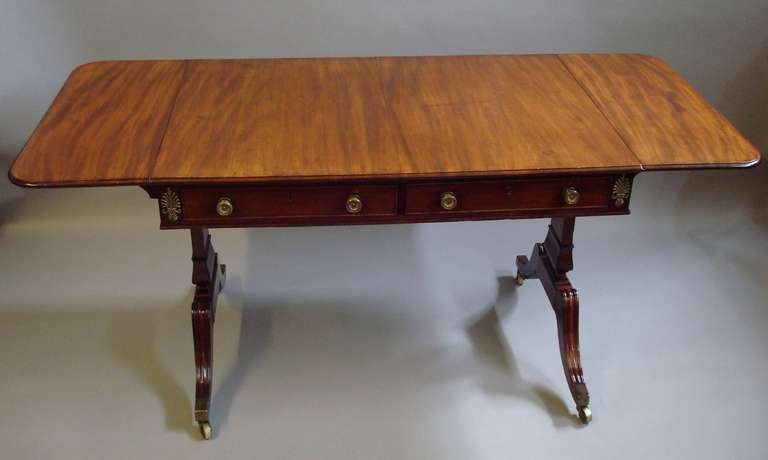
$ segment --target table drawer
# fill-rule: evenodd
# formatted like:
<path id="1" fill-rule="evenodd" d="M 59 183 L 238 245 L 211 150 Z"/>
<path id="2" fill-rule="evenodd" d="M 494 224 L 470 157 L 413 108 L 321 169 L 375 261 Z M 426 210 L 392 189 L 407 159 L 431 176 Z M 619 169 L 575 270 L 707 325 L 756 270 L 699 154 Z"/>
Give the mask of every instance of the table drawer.
<path id="1" fill-rule="evenodd" d="M 485 180 L 411 184 L 406 187 L 405 215 L 480 213 L 491 213 L 498 212 L 572 209 L 577 210 L 593 210 L 606 209 L 614 206 L 611 196 L 613 178 L 606 176 L 536 179 Z"/>
<path id="2" fill-rule="evenodd" d="M 388 216 L 397 214 L 397 195 L 398 189 L 396 185 L 366 185 L 312 186 L 301 186 L 208 187 L 180 189 L 181 200 L 183 207 L 181 218 L 187 222 L 199 220 L 208 221 L 214 220 L 222 222 L 227 220 L 285 218 L 356 216 Z"/>

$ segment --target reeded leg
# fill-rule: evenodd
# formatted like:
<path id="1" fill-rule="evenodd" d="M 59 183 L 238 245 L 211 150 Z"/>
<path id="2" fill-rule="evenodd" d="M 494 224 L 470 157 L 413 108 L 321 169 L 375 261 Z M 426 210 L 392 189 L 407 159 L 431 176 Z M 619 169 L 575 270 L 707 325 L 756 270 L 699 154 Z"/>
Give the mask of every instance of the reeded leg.
<path id="1" fill-rule="evenodd" d="M 573 268 L 572 250 L 573 234 L 575 218 L 553 218 L 545 242 L 535 244 L 530 260 L 524 256 L 518 256 L 516 261 L 518 269 L 517 281 L 520 286 L 525 279 L 539 279 L 547 294 L 556 316 L 561 357 L 566 379 L 577 408 L 579 419 L 585 424 L 591 422 L 591 412 L 589 408 L 589 395 L 584 381 L 579 350 L 579 333 L 578 326 L 579 304 L 577 292 L 565 274 Z"/>
<path id="2" fill-rule="evenodd" d="M 198 423 L 204 439 L 210 439 L 212 432 L 209 417 L 213 371 L 213 326 L 215 319 L 216 306 L 218 294 L 224 286 L 225 278 L 225 265 L 218 265 L 218 257 L 212 247 L 210 235 L 206 229 L 191 229 L 193 273 L 192 280 L 196 287 L 192 307 L 192 323 L 196 370 L 195 419 Z"/>
<path id="3" fill-rule="evenodd" d="M 210 439 L 211 433 L 209 418 L 209 412 L 211 395 L 213 358 L 212 353 L 213 327 L 213 314 L 209 304 L 204 301 L 199 303 L 195 301 L 192 308 L 192 319 L 196 372 L 195 410 L 194 411 L 195 419 L 199 424 L 202 435 L 206 439 Z"/>
<path id="4" fill-rule="evenodd" d="M 591 421 L 591 411 L 589 407 L 589 395 L 584 381 L 579 349 L 579 304 L 577 292 L 567 280 L 558 287 L 561 297 L 555 309 L 557 319 L 559 343 L 562 362 L 567 382 L 578 411 L 579 418 L 585 425 Z"/>

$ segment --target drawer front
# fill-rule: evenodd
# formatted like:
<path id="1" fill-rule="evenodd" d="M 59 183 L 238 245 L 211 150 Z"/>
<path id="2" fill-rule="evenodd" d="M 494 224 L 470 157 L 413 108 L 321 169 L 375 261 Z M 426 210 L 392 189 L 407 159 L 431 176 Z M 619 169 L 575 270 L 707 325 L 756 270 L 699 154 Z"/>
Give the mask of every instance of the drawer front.
<path id="1" fill-rule="evenodd" d="M 198 220 L 216 220 L 220 221 L 248 219 L 357 216 L 389 216 L 397 214 L 397 195 L 398 189 L 396 185 L 344 185 L 342 186 L 272 186 L 250 187 L 206 187 L 182 189 L 180 193 L 183 206 L 182 219 L 187 222 Z"/>
<path id="2" fill-rule="evenodd" d="M 430 183 L 411 184 L 406 187 L 405 210 L 406 215 L 486 213 L 518 211 L 557 210 L 573 209 L 582 211 L 606 209 L 613 207 L 611 199 L 612 178 L 605 176 L 541 179 L 523 179 Z"/>
<path id="3" fill-rule="evenodd" d="M 246 227 L 368 224 L 449 221 L 488 219 L 532 218 L 628 214 L 633 174 L 607 174 L 534 178 L 457 179 L 434 181 L 371 183 L 355 183 L 260 185 L 160 185 L 147 189 L 151 197 L 158 199 L 162 228 L 221 227 Z"/>

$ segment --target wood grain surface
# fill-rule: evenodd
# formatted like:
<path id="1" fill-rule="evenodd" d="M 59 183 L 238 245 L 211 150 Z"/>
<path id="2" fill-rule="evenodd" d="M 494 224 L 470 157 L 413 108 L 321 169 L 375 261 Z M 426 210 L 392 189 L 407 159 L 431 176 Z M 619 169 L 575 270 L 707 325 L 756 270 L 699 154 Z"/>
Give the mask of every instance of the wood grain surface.
<path id="1" fill-rule="evenodd" d="M 637 168 L 640 163 L 555 56 L 509 56 L 467 57 L 312 59 L 243 61 L 189 61 L 187 83 L 181 91 L 151 179 L 162 182 L 193 177 L 214 178 L 352 177 L 515 172 L 570 169 Z"/>
<path id="2" fill-rule="evenodd" d="M 736 166 L 754 164 L 759 157 L 757 150 L 718 112 L 711 106 L 666 63 L 658 58 L 642 55 L 590 55 L 561 55 L 562 60 L 610 121 L 627 144 L 641 161 L 645 170 L 683 168 L 694 166 Z"/>
<path id="3" fill-rule="evenodd" d="M 760 154 L 733 127 L 662 61 L 642 55 L 496 55 L 474 56 L 98 62 L 76 68 L 20 154 L 9 175 L 16 184 L 27 186 L 52 186 L 179 183 L 238 183 L 313 180 L 347 180 L 504 176 L 601 172 L 636 172 L 647 169 L 748 166 L 757 163 Z"/>
<path id="4" fill-rule="evenodd" d="M 13 165 L 10 178 L 19 185 L 39 186 L 143 184 L 150 177 L 155 157 L 167 125 L 174 98 L 181 82 L 183 63 L 178 61 L 135 61 L 131 62 L 99 62 L 78 67 L 72 73 Z"/>
<path id="5" fill-rule="evenodd" d="M 188 61 L 188 76 L 182 89 L 152 176 L 154 180 L 197 178 L 244 178 L 375 174 L 384 170 L 395 173 L 409 162 L 396 125 L 381 90 L 374 61 L 366 59 L 282 59 L 242 61 Z"/>
<path id="6" fill-rule="evenodd" d="M 382 59 L 377 62 L 385 96 L 391 104 L 394 119 L 398 122 L 409 161 L 398 165 L 382 164 L 380 168 L 383 175 L 401 171 L 411 174 L 514 172 L 518 173 L 552 171 L 584 171 L 604 169 L 637 169 L 640 162 L 627 147 L 564 67 L 556 55 L 524 55 L 520 56 L 479 56 Z"/>

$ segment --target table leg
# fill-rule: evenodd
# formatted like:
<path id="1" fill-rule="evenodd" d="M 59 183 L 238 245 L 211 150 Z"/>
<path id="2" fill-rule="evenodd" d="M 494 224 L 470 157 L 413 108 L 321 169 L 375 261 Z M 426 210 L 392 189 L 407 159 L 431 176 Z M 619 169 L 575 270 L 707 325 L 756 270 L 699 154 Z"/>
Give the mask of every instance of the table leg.
<path id="1" fill-rule="evenodd" d="M 518 256 L 516 262 L 518 270 L 517 282 L 520 286 L 525 279 L 540 279 L 556 315 L 561 358 L 568 385 L 577 407 L 579 418 L 585 425 L 591 421 L 591 412 L 589 408 L 589 395 L 584 381 L 579 350 L 578 312 L 579 304 L 577 292 L 565 274 L 573 269 L 573 260 L 572 255 L 575 218 L 553 218 L 544 242 L 535 244 L 530 260 L 524 256 Z"/>
<path id="2" fill-rule="evenodd" d="M 211 238 L 207 229 L 193 228 L 191 232 L 193 272 L 192 280 L 195 285 L 195 292 L 192 307 L 192 321 L 196 375 L 196 387 L 194 416 L 199 425 L 202 436 L 206 439 L 210 439 L 212 432 L 209 417 L 213 371 L 213 326 L 215 319 L 217 297 L 224 285 L 226 273 L 225 266 L 218 264 L 218 255 L 214 250 L 211 242 Z"/>

